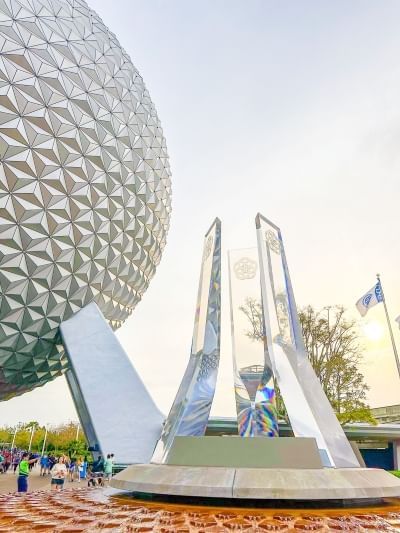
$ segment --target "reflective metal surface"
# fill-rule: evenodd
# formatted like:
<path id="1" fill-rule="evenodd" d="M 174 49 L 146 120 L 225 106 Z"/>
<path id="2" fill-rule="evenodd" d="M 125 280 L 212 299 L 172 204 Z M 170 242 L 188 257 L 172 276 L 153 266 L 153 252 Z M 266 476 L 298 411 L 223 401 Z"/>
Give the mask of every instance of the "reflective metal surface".
<path id="1" fill-rule="evenodd" d="M 359 467 L 359 463 L 309 361 L 305 348 L 292 287 L 280 229 L 261 215 L 256 216 L 256 226 L 261 274 L 261 285 L 268 350 L 275 376 L 283 397 L 292 428 L 295 436 L 312 437 L 316 439 L 325 465 L 335 467 Z"/>
<path id="2" fill-rule="evenodd" d="M 159 411 L 112 330 L 105 320 L 94 301 L 79 311 L 71 318 L 61 324 L 60 328 L 63 341 L 71 368 L 67 373 L 67 378 L 78 415 L 90 446 L 97 447 L 102 454 L 114 453 L 115 462 L 119 464 L 146 463 L 151 459 L 156 443 L 161 433 L 164 416 Z"/>
<path id="3" fill-rule="evenodd" d="M 159 263 L 169 224 L 171 190 L 170 173 L 165 140 L 156 111 L 140 75 L 116 38 L 83 0 L 8 0 L 0 3 L 0 382 L 0 399 L 5 399 L 45 383 L 67 369 L 67 360 L 58 349 L 58 325 L 91 301 L 95 301 L 113 328 L 119 327 L 140 300 Z"/>
<path id="4" fill-rule="evenodd" d="M 167 457 L 175 436 L 199 436 L 204 435 L 208 420 L 215 389 L 219 363 L 220 353 L 221 288 L 221 222 L 216 218 L 210 229 L 205 235 L 202 262 L 191 352 L 188 364 L 173 404 L 164 426 L 163 432 L 151 462 L 164 462 Z"/>
<path id="5" fill-rule="evenodd" d="M 229 262 L 230 295 L 231 317 L 232 349 L 236 403 L 239 435 L 244 437 L 265 436 L 271 437 L 278 436 L 278 428 L 273 375 L 265 340 L 265 335 L 262 328 L 263 324 L 261 300 L 260 277 L 257 248 L 230 250 L 228 254 Z"/>

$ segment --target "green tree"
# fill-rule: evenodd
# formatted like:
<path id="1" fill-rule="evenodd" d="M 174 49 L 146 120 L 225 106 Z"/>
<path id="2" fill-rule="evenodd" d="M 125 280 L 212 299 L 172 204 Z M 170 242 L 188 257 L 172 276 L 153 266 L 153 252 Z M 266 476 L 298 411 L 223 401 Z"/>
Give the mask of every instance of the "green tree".
<path id="1" fill-rule="evenodd" d="M 361 349 L 355 321 L 346 318 L 344 308 L 340 306 L 326 308 L 321 311 L 316 311 L 311 305 L 299 311 L 299 317 L 302 328 L 305 345 L 310 361 L 332 406 L 336 413 L 341 424 L 353 422 L 363 422 L 376 423 L 366 402 L 366 395 L 368 387 L 360 370 L 361 358 Z M 261 303 L 249 298 L 240 309 L 247 317 L 251 325 L 251 329 L 245 333 L 250 338 L 264 342 L 263 319 Z M 287 414 L 279 390 L 277 386 L 277 407 L 279 415 L 287 420 Z"/>
<path id="2" fill-rule="evenodd" d="M 88 451 L 87 448 L 86 443 L 80 440 L 73 440 L 68 443 L 67 444 L 67 451 L 66 449 L 67 454 L 70 458 L 75 459 L 88 455 Z"/>
<path id="3" fill-rule="evenodd" d="M 45 452 L 53 451 L 56 453 L 67 453 L 70 449 L 75 450 L 78 455 L 86 455 L 87 445 L 85 437 L 82 431 L 79 431 L 79 438 L 76 440 L 78 425 L 71 422 L 47 428 L 47 435 L 45 445 Z M 28 448 L 31 435 L 30 428 L 34 427 L 34 432 L 32 440 L 32 451 L 41 452 L 43 447 L 44 439 L 46 432 L 46 428 L 33 421 L 28 423 L 18 423 L 14 428 L 6 427 L 0 427 L 0 442 L 11 442 L 16 428 L 17 432 L 14 446 L 24 449 Z M 76 442 L 75 446 L 71 446 L 71 442 Z"/>
<path id="4" fill-rule="evenodd" d="M 12 434 L 9 428 L 1 428 L 0 431 L 0 443 L 4 444 L 13 442 L 12 441 Z"/>
<path id="5" fill-rule="evenodd" d="M 353 422 L 365 422 L 376 423 L 366 402 L 366 395 L 369 388 L 360 369 L 362 355 L 359 336 L 355 320 L 350 320 L 346 317 L 344 306 L 334 306 L 317 312 L 311 305 L 300 311 L 299 316 L 306 348 L 310 361 L 318 376 L 325 392 L 342 424 Z"/>
<path id="6" fill-rule="evenodd" d="M 24 429 L 28 429 L 33 428 L 35 430 L 37 430 L 40 426 L 40 424 L 36 421 L 31 421 L 23 425 Z"/>

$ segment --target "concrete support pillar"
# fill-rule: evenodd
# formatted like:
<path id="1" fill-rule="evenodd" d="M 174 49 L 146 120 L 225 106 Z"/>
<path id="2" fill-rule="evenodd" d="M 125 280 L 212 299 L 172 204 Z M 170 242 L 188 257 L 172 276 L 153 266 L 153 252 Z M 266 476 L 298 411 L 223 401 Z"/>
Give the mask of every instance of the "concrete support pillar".
<path id="1" fill-rule="evenodd" d="M 400 470 L 400 440 L 394 440 L 393 443 L 393 455 L 394 469 L 396 470 Z"/>
<path id="2" fill-rule="evenodd" d="M 76 313 L 69 319 L 61 323 L 60 329 L 65 350 L 70 362 L 70 369 L 66 375 L 81 424 L 90 446 L 103 455 L 114 453 L 116 463 L 122 464 L 143 463 L 149 462 L 162 429 L 164 417 L 155 404 L 128 357 L 96 304 L 92 302 Z"/>

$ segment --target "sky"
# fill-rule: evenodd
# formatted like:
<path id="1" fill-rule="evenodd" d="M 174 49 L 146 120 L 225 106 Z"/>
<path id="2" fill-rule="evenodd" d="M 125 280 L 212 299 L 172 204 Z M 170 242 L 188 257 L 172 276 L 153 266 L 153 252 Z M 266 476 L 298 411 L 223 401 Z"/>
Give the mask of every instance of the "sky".
<path id="1" fill-rule="evenodd" d="M 355 309 L 355 301 L 374 285 L 376 272 L 380 273 L 396 340 L 400 351 L 400 333 L 393 319 L 400 314 L 399 244 L 400 154 L 400 34 L 398 27 L 400 4 L 397 0 L 276 1 L 264 0 L 91 0 L 90 5 L 119 39 L 143 77 L 161 119 L 169 151 L 173 183 L 173 210 L 167 246 L 156 274 L 137 309 L 116 334 L 161 410 L 168 413 L 189 356 L 204 234 L 217 215 L 222 221 L 223 263 L 223 307 L 221 360 L 217 389 L 212 410 L 212 416 L 235 416 L 228 300 L 227 249 L 256 246 L 254 218 L 258 211 L 276 223 L 282 231 L 296 299 L 300 307 L 311 304 L 317 308 L 338 304 L 348 308 L 348 317 L 358 320 L 363 348 L 362 369 L 370 389 L 367 396 L 371 406 L 400 403 L 400 386 L 382 305 L 375 306 L 362 320 Z M 64 377 L 32 392 L 0 404 L 0 423 L 36 420 L 43 424 L 78 419 Z"/>

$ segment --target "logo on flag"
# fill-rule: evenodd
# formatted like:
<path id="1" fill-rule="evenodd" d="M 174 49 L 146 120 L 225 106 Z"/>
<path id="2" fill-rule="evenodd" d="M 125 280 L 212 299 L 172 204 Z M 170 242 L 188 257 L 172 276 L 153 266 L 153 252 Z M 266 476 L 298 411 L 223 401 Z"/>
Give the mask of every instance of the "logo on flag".
<path id="1" fill-rule="evenodd" d="M 368 308 L 368 306 L 372 298 L 372 294 L 370 293 L 369 293 L 364 297 L 362 302 L 364 307 Z"/>
<path id="2" fill-rule="evenodd" d="M 369 309 L 374 306 L 383 301 L 383 294 L 380 282 L 378 281 L 373 287 L 356 302 L 356 306 L 361 315 L 361 316 L 365 316 Z"/>
<path id="3" fill-rule="evenodd" d="M 400 330 L 400 314 L 395 320 L 397 323 L 399 327 Z"/>

